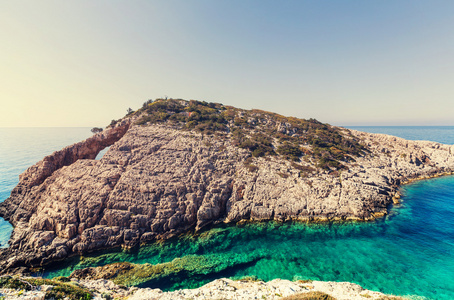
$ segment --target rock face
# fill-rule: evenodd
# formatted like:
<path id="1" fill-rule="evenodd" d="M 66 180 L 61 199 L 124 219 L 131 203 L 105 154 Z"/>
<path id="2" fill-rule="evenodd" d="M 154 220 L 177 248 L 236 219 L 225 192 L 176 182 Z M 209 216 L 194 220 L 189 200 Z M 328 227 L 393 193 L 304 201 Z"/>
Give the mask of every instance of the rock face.
<path id="1" fill-rule="evenodd" d="M 343 135 L 358 139 L 368 152 L 343 163 L 347 166 L 341 170 L 319 169 L 313 172 L 301 172 L 301 166 L 279 156 L 251 157 L 251 152 L 235 145 L 229 135 L 207 135 L 194 131 L 182 130 L 166 123 L 144 126 L 134 125 L 137 116 L 125 120 L 86 140 L 49 155 L 22 174 L 18 185 L 7 200 L 0 204 L 0 215 L 15 226 L 8 247 L 0 253 L 0 272 L 7 272 L 19 267 L 36 267 L 72 255 L 103 248 L 117 246 L 132 247 L 142 242 L 168 238 L 184 232 L 220 222 L 235 222 L 265 220 L 327 221 L 332 220 L 369 220 L 386 214 L 388 205 L 396 198 L 398 186 L 409 179 L 453 172 L 454 166 L 454 147 L 431 142 L 411 141 L 385 135 L 364 133 L 352 130 L 337 128 Z M 100 161 L 92 160 L 101 149 L 113 145 Z M 315 167 L 308 154 L 308 159 L 301 158 L 301 163 Z M 280 123 L 273 126 L 280 128 L 284 125 Z M 291 133 L 291 128 L 284 129 Z"/>
<path id="2" fill-rule="evenodd" d="M 5 201 L 5 205 L 0 206 L 0 215 L 6 220 L 15 225 L 23 219 L 28 220 L 31 214 L 35 210 L 30 210 L 30 203 L 21 203 L 25 200 L 33 200 L 26 196 L 34 187 L 38 187 L 51 175 L 57 170 L 70 165 L 80 159 L 94 159 L 101 150 L 111 145 L 120 139 L 125 134 L 131 122 L 125 121 L 115 127 L 108 129 L 89 138 L 82 142 L 71 145 L 46 157 L 41 161 L 32 166 L 19 176 L 19 184 L 13 190 L 10 198 Z"/>

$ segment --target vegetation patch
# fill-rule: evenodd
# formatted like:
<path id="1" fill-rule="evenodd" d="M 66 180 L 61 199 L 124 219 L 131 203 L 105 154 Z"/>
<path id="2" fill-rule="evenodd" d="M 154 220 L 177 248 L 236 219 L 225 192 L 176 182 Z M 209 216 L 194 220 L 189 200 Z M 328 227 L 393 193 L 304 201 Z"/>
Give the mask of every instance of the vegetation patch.
<path id="1" fill-rule="evenodd" d="M 134 264 L 126 262 L 115 263 L 100 267 L 82 269 L 74 271 L 70 276 L 75 278 L 98 279 L 108 279 L 113 281 L 114 283 L 128 286 L 139 285 L 142 283 L 162 280 L 176 277 L 180 274 L 185 274 L 188 276 L 195 274 L 207 274 L 215 270 L 224 268 L 223 263 L 216 256 L 206 257 L 194 255 L 190 255 L 174 259 L 173 261 L 154 265 L 146 263 L 144 264 Z"/>
<path id="2" fill-rule="evenodd" d="M 316 169 L 310 166 L 303 165 L 293 162 L 292 161 L 291 166 L 294 168 L 300 171 L 300 175 L 305 175 L 302 177 L 304 177 L 308 174 L 312 173 L 312 172 L 316 171 Z"/>
<path id="3" fill-rule="evenodd" d="M 252 164 L 247 164 L 246 167 L 248 171 L 252 173 L 257 171 L 258 169 L 258 167 L 256 165 Z"/>
<path id="4" fill-rule="evenodd" d="M 256 276 L 254 275 L 251 276 L 248 276 L 242 277 L 238 279 L 234 279 L 237 281 L 246 282 L 255 282 L 264 281 L 262 280 Z"/>
<path id="5" fill-rule="evenodd" d="M 312 283 L 313 280 L 305 279 L 303 280 L 297 280 L 298 283 L 304 283 L 302 284 L 307 283 Z"/>
<path id="6" fill-rule="evenodd" d="M 57 299 L 80 300 L 88 300 L 93 298 L 92 293 L 87 289 L 82 288 L 72 283 L 68 283 L 66 279 L 59 277 L 60 280 L 55 279 L 27 278 L 20 278 L 9 276 L 0 277 L 0 288 L 8 288 L 12 289 L 29 291 L 33 290 L 37 290 L 39 286 L 44 285 L 49 285 L 54 287 L 45 293 L 45 299 Z"/>
<path id="7" fill-rule="evenodd" d="M 368 150 L 361 144 L 359 139 L 342 132 L 339 128 L 324 124 L 314 119 L 307 120 L 291 117 L 287 117 L 277 114 L 256 109 L 250 110 L 245 110 L 223 105 L 219 103 L 209 103 L 204 101 L 175 99 L 157 99 L 146 101 L 140 109 L 135 112 L 128 112 L 128 116 L 133 114 L 139 116 L 136 124 L 143 126 L 160 123 L 184 130 L 191 130 L 210 135 L 216 134 L 225 138 L 229 137 L 234 145 L 240 148 L 250 150 L 252 157 L 265 157 L 273 155 L 279 155 L 288 160 L 298 162 L 302 158 L 307 157 L 306 161 L 319 168 L 327 170 L 335 170 L 346 169 L 345 162 L 354 161 L 354 157 L 367 154 Z"/>

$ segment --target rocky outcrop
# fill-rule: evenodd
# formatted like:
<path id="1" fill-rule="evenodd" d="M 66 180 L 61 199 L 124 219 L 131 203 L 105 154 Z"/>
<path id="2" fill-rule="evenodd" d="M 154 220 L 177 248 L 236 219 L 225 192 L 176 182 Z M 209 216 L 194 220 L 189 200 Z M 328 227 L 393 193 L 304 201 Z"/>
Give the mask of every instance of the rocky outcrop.
<path id="1" fill-rule="evenodd" d="M 127 299 L 134 300 L 143 300 L 147 299 L 166 300 L 207 299 L 231 299 L 242 300 L 265 299 L 280 299 L 284 300 L 299 299 L 325 299 L 348 300 L 378 299 L 401 300 L 405 299 L 401 297 L 388 296 L 382 293 L 366 290 L 356 284 L 345 282 L 298 281 L 293 281 L 277 279 L 267 282 L 260 281 L 240 280 L 237 281 L 224 278 L 216 280 L 196 289 L 186 289 L 169 292 L 163 292 L 159 289 L 139 289 Z"/>
<path id="2" fill-rule="evenodd" d="M 0 215 L 6 220 L 15 226 L 19 222 L 23 219 L 27 220 L 34 211 L 29 204 L 21 208 L 21 203 L 28 193 L 34 194 L 32 189 L 40 185 L 57 170 L 70 165 L 80 159 L 94 159 L 100 151 L 116 142 L 125 134 L 128 129 L 130 124 L 130 120 L 126 120 L 113 127 L 102 131 L 83 141 L 64 148 L 53 153 L 34 165 L 30 167 L 23 173 L 19 177 L 19 184 L 13 190 L 9 199 L 5 200 L 5 204 L 0 206 Z M 17 208 L 21 211 L 16 212 Z"/>
<path id="3" fill-rule="evenodd" d="M 197 289 L 185 289 L 168 292 L 164 292 L 159 289 L 142 288 L 118 286 L 111 281 L 102 279 L 94 280 L 82 280 L 72 279 L 69 285 L 75 286 L 88 291 L 92 291 L 93 299 L 115 299 L 146 300 L 150 299 L 161 300 L 181 300 L 192 299 L 197 300 L 220 299 L 250 300 L 257 299 L 280 299 L 284 300 L 299 299 L 324 299 L 347 300 L 379 299 L 398 300 L 404 300 L 404 298 L 391 296 L 378 292 L 367 290 L 356 284 L 344 282 L 298 281 L 293 281 L 277 279 L 267 282 L 252 280 L 233 280 L 222 278 L 211 282 Z M 51 281 L 44 285 L 32 286 L 29 290 L 10 289 L 0 288 L 0 295 L 8 299 L 47 299 L 54 288 Z M 62 284 L 59 282 L 54 282 L 57 286 Z M 28 280 L 24 277 L 23 281 Z"/>
<path id="4" fill-rule="evenodd" d="M 432 142 L 410 141 L 386 135 L 364 133 L 340 128 L 336 129 L 345 137 L 359 140 L 367 151 L 344 162 L 345 168 L 337 170 L 316 168 L 316 163 L 311 157 L 310 145 L 303 149 L 307 154 L 297 163 L 276 155 L 252 158 L 250 150 L 237 147 L 231 137 L 232 133 L 206 135 L 197 131 L 183 130 L 170 124 L 139 126 L 125 120 L 91 138 L 56 152 L 30 168 L 20 178 L 20 182 L 6 201 L 0 204 L 0 214 L 15 226 L 9 243 L 10 247 L 0 254 L 0 271 L 9 271 L 21 267 L 35 267 L 73 255 L 103 248 L 119 246 L 132 247 L 144 242 L 172 237 L 178 234 L 221 222 L 237 222 L 271 220 L 329 221 L 336 220 L 368 220 L 385 215 L 388 207 L 398 196 L 397 187 L 409 179 L 451 173 L 454 167 L 453 147 Z M 108 145 L 113 145 L 101 160 L 92 160 L 100 150 Z M 293 135 L 290 127 L 281 122 L 273 125 Z"/>

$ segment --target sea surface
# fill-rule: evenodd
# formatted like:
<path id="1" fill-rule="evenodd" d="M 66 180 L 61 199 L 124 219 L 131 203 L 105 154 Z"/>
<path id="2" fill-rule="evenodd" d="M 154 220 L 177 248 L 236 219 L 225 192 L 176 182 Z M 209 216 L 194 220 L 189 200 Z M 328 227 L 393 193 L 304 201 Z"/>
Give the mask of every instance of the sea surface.
<path id="1" fill-rule="evenodd" d="M 252 276 L 265 280 L 280 278 L 293 280 L 304 279 L 355 282 L 368 289 L 396 295 L 418 295 L 424 297 L 416 299 L 454 299 L 454 175 L 412 183 L 402 188 L 402 204 L 392 207 L 388 216 L 371 223 L 308 225 L 293 223 L 280 224 L 272 222 L 239 226 L 222 226 L 210 229 L 197 235 L 190 234 L 166 242 L 150 244 L 129 252 L 118 251 L 100 252 L 86 256 L 72 258 L 54 268 L 48 268 L 42 275 L 49 277 L 70 274 L 74 269 L 121 261 L 156 264 L 178 262 L 186 270 L 167 278 L 145 282 L 141 286 L 158 287 L 167 290 L 196 287 L 217 278 L 224 277 L 238 278 Z M 52 152 L 91 135 L 90 128 L 0 128 L 0 202 L 8 197 L 11 190 L 18 182 L 18 175 L 28 167 Z M 363 127 L 348 127 L 369 132 L 390 134 L 413 140 L 430 140 L 454 145 L 454 127 Z M 0 243 L 5 245 L 11 231 L 10 224 L 0 219 Z"/>

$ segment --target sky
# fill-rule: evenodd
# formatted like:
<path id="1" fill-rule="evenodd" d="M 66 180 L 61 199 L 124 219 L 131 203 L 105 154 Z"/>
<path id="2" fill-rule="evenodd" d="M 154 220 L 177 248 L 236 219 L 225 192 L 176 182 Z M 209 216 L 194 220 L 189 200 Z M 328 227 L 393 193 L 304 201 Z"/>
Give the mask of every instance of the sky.
<path id="1" fill-rule="evenodd" d="M 194 0 L 136 1 L 64 0 L 16 1 L 0 0 L 0 127 L 44 127 L 107 126 L 111 120 L 123 117 L 128 108 L 138 109 L 146 100 L 167 97 L 217 102 L 246 109 L 256 108 L 302 118 L 315 118 L 322 122 L 343 126 L 364 125 L 454 125 L 454 1 L 389 0 L 383 1 L 346 0 L 342 1 Z"/>

